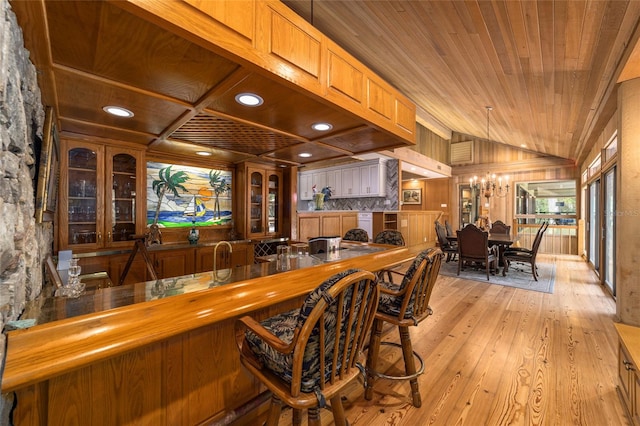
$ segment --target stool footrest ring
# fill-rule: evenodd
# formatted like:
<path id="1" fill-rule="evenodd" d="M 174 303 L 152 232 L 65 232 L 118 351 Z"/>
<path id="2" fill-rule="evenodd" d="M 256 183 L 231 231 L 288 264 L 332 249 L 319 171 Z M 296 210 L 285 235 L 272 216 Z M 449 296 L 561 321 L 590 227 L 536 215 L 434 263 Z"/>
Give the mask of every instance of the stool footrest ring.
<path id="1" fill-rule="evenodd" d="M 425 366 L 423 360 L 419 354 L 414 351 L 413 352 L 414 357 L 418 360 L 420 365 L 415 374 L 408 375 L 398 376 L 387 375 L 376 371 L 370 368 L 367 368 L 367 371 L 374 376 L 385 379 L 392 380 L 410 380 L 416 378 L 424 373 Z M 402 345 L 394 342 L 381 342 L 380 345 L 389 345 L 402 348 Z"/>

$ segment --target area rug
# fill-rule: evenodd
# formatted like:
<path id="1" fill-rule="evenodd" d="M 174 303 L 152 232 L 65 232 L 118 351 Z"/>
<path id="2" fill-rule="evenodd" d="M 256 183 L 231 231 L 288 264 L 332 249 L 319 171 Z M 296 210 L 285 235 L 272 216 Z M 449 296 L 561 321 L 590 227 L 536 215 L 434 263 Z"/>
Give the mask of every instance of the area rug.
<path id="1" fill-rule="evenodd" d="M 476 269 L 468 267 L 461 271 L 458 277 L 457 270 L 458 266 L 457 261 L 451 261 L 449 262 L 443 262 L 440 271 L 441 275 L 483 282 L 491 284 L 496 284 L 534 291 L 549 293 L 553 293 L 555 278 L 555 262 L 551 263 L 546 263 L 538 262 L 538 281 L 535 281 L 532 275 L 531 270 L 528 264 L 511 263 L 507 276 L 502 277 L 502 267 L 496 275 L 490 275 L 490 279 L 487 282 L 485 269 Z"/>

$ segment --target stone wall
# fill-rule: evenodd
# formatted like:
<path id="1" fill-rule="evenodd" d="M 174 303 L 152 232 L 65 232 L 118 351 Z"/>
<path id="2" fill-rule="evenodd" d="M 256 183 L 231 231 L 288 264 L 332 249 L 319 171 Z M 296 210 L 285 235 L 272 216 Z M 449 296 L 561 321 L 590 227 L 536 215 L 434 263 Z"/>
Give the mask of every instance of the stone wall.
<path id="1" fill-rule="evenodd" d="M 44 113 L 37 81 L 36 69 L 29 59 L 29 52 L 25 50 L 21 30 L 7 0 L 0 0 L 0 218 L 0 320 L 3 331 L 7 322 L 19 318 L 26 302 L 40 294 L 43 280 L 43 260 L 52 250 L 53 228 L 51 223 L 36 224 L 34 217 L 35 198 L 34 193 L 37 154 L 34 150 L 34 141 L 42 137 Z M 9 425 L 9 413 L 14 401 L 12 395 L 3 395 L 0 405 L 0 425 Z M 3 332 L 0 336 L 0 360 L 4 361 L 5 356 L 6 336 Z"/>

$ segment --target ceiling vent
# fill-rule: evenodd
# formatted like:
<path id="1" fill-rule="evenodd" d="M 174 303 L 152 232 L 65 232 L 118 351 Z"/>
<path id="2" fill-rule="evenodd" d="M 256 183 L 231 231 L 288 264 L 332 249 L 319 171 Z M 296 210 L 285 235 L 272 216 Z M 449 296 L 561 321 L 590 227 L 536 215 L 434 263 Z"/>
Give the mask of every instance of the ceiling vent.
<path id="1" fill-rule="evenodd" d="M 465 141 L 456 143 L 450 145 L 450 156 L 452 165 L 460 165 L 473 163 L 473 141 Z"/>

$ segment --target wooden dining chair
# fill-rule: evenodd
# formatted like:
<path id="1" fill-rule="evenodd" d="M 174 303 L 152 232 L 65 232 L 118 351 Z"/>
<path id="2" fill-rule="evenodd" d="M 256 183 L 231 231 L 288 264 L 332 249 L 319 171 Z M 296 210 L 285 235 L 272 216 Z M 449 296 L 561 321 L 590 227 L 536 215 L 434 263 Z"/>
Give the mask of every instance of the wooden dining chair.
<path id="1" fill-rule="evenodd" d="M 465 267 L 466 262 L 481 264 L 485 267 L 488 281 L 491 270 L 495 273 L 497 269 L 498 254 L 496 246 L 488 247 L 488 233 L 480 229 L 473 224 L 469 224 L 462 229 L 457 231 L 458 253 L 458 268 L 457 275 L 460 275 L 460 271 Z"/>
<path id="2" fill-rule="evenodd" d="M 530 265 L 535 282 L 538 281 L 537 267 L 536 264 L 537 253 L 544 234 L 548 226 L 548 222 L 543 222 L 543 223 L 538 230 L 534 239 L 531 249 L 516 247 L 508 247 L 503 253 L 504 268 L 503 269 L 503 276 L 505 276 L 510 266 L 511 262 L 515 262 L 526 263 Z"/>
<path id="3" fill-rule="evenodd" d="M 444 226 L 437 221 L 435 221 L 435 229 L 439 247 L 446 255 L 446 263 L 457 258 L 458 250 L 457 243 L 449 241 L 447 237 L 447 232 Z"/>
<path id="4" fill-rule="evenodd" d="M 236 321 L 236 337 L 241 363 L 273 393 L 266 425 L 277 425 L 283 403 L 293 408 L 294 424 L 300 424 L 302 409 L 308 409 L 308 425 L 320 426 L 319 408 L 324 408 L 329 400 L 336 425 L 347 425 L 341 398 L 341 390 L 361 373 L 364 347 L 379 304 L 379 287 L 372 272 L 351 269 L 339 273 L 329 278 L 307 296 L 301 307 L 259 322 L 247 315 Z"/>
<path id="5" fill-rule="evenodd" d="M 511 226 L 507 225 L 503 222 L 499 220 L 494 222 L 493 222 L 491 227 L 490 229 L 490 233 L 501 234 L 510 234 L 511 228 Z"/>
<path id="6" fill-rule="evenodd" d="M 446 234 L 448 236 L 455 236 L 455 234 L 453 230 L 451 225 L 448 220 L 445 220 L 445 224 Z"/>
<path id="7" fill-rule="evenodd" d="M 402 275 L 402 280 L 400 284 L 386 281 L 379 281 L 380 287 L 380 301 L 373 325 L 367 358 L 367 378 L 365 384 L 365 399 L 371 400 L 373 396 L 373 389 L 375 382 L 378 378 L 397 380 L 410 380 L 412 402 L 415 407 L 421 407 L 421 397 L 417 377 L 424 372 L 424 363 L 420 355 L 413 351 L 409 330 L 410 326 L 417 326 L 432 313 L 429 302 L 440 268 L 444 255 L 439 248 L 429 248 L 419 253 L 415 258 L 405 273 L 401 274 L 395 270 L 389 270 L 390 273 Z M 377 370 L 379 361 L 379 350 L 381 344 L 397 346 L 402 348 L 405 370 L 405 375 L 399 376 L 387 375 Z M 389 342 L 381 342 L 382 327 L 385 322 L 398 327 L 401 344 Z M 416 369 L 415 358 L 419 361 L 420 366 Z"/>

